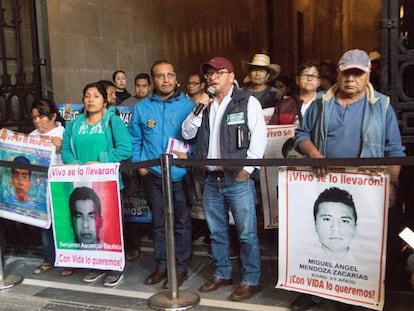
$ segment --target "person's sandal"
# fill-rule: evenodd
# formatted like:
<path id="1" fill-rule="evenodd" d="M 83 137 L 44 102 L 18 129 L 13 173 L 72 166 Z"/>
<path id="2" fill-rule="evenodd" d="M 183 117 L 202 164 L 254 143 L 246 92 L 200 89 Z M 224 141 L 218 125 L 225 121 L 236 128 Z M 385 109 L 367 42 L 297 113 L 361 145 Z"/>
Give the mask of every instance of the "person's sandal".
<path id="1" fill-rule="evenodd" d="M 53 268 L 53 265 L 49 263 L 45 262 L 43 263 L 39 266 L 33 270 L 33 274 L 42 274 L 48 271 Z"/>
<path id="2" fill-rule="evenodd" d="M 74 269 L 72 268 L 64 268 L 61 272 L 61 276 L 67 277 L 68 276 L 72 275 L 74 273 Z"/>

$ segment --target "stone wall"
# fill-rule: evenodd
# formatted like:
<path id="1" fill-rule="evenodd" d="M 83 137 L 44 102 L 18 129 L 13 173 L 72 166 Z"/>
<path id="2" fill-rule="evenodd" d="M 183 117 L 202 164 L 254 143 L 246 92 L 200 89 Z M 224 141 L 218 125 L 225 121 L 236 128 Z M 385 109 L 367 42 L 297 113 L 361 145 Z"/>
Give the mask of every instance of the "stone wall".
<path id="1" fill-rule="evenodd" d="M 152 0 L 47 0 L 54 98 L 56 102 L 79 102 L 84 84 L 101 79 L 110 79 L 114 70 L 121 69 L 127 72 L 128 90 L 133 93 L 133 79 L 137 72 L 149 72 L 151 64 L 156 60 L 161 58 L 171 60 L 175 65 L 179 81 L 184 87 L 188 74 L 199 71 L 200 64 L 215 55 L 222 55 L 232 59 L 240 80 L 242 76 L 240 61 L 244 58 L 249 59 L 256 52 L 266 48 L 265 0 L 240 0 L 236 1 L 208 0 L 199 1 L 179 0 L 170 1 Z"/>
<path id="2" fill-rule="evenodd" d="M 128 79 L 128 90 L 133 93 L 133 79 L 138 72 L 148 72 L 152 63 L 159 58 L 171 60 L 175 65 L 179 81 L 184 88 L 188 74 L 198 71 L 201 63 L 216 55 L 222 55 L 232 60 L 235 66 L 237 80 L 242 81 L 244 76 L 241 67 L 241 60 L 250 60 L 255 53 L 262 52 L 270 53 L 272 62 L 280 64 L 284 75 L 294 74 L 299 63 L 307 59 L 330 59 L 337 61 L 344 50 L 357 47 L 370 51 L 379 48 L 381 0 L 294 0 L 241 0 L 235 1 L 207 0 L 47 0 L 52 72 L 54 97 L 57 102 L 79 102 L 84 85 L 92 81 L 111 78 L 113 71 L 120 69 L 126 71 Z"/>

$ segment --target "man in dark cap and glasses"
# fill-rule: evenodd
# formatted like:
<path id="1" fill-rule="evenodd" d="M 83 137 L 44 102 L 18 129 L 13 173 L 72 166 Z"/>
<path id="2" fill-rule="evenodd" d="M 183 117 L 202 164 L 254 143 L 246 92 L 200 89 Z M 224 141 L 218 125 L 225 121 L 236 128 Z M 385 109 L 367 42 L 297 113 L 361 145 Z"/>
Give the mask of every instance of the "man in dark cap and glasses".
<path id="1" fill-rule="evenodd" d="M 232 284 L 232 264 L 230 259 L 228 226 L 229 220 L 229 210 L 234 218 L 240 243 L 240 256 L 242 267 L 242 281 L 230 296 L 233 301 L 241 301 L 249 298 L 259 291 L 260 277 L 260 252 L 257 234 L 257 225 L 255 205 L 255 189 L 252 177 L 257 171 L 254 166 L 246 166 L 226 167 L 214 165 L 209 165 L 195 176 L 197 180 L 204 182 L 203 201 L 207 221 L 210 231 L 211 249 L 216 268 L 212 278 L 206 282 L 200 287 L 200 291 L 207 292 L 216 291 L 219 287 Z M 206 79 L 207 85 L 215 90 L 213 95 L 204 94 L 197 105 L 204 105 L 202 113 L 190 113 L 182 125 L 184 139 L 191 139 L 196 137 L 196 145 L 194 149 L 194 157 L 198 159 L 249 159 L 262 158 L 266 144 L 266 128 L 261 106 L 257 99 L 248 93 L 237 88 L 234 83 L 235 77 L 232 63 L 228 59 L 221 57 L 214 57 L 208 62 L 202 65 L 201 69 Z"/>

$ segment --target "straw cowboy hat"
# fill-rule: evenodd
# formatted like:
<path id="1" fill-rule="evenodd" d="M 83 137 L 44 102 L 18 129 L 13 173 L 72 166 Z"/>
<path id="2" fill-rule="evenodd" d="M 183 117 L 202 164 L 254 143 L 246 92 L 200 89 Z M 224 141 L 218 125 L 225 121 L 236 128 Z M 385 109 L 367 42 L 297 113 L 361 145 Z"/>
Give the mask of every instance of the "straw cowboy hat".
<path id="1" fill-rule="evenodd" d="M 368 55 L 370 60 L 372 61 L 376 60 L 380 60 L 381 58 L 381 54 L 377 51 L 376 50 L 371 52 Z"/>
<path id="2" fill-rule="evenodd" d="M 250 66 L 264 67 L 268 70 L 270 74 L 269 81 L 276 79 L 279 75 L 281 70 L 281 67 L 277 64 L 271 64 L 270 61 L 270 57 L 264 54 L 255 54 L 253 58 L 252 62 L 242 61 L 242 67 L 244 71 L 248 74 L 250 71 Z M 242 82 L 246 83 L 250 82 L 250 77 L 246 76 Z"/>

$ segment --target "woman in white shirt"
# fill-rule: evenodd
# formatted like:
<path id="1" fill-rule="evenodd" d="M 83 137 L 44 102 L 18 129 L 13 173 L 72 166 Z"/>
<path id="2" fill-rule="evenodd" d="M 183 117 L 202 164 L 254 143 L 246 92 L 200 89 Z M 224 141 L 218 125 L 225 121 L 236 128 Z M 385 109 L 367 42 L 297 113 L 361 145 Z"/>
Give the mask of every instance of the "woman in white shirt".
<path id="1" fill-rule="evenodd" d="M 31 111 L 33 123 L 36 129 L 32 131 L 29 135 L 40 137 L 46 140 L 50 140 L 56 147 L 55 152 L 51 160 L 51 164 L 57 164 L 62 163 L 60 152 L 64 130 L 64 120 L 59 113 L 56 104 L 49 99 L 35 100 L 32 105 Z M 55 259 L 55 251 L 52 226 L 48 229 L 41 229 L 42 237 L 44 261 L 40 266 L 34 269 L 33 274 L 40 274 L 48 271 L 53 267 Z"/>

